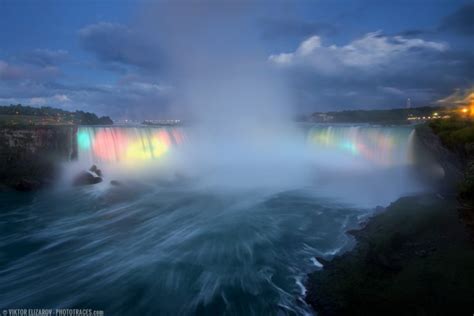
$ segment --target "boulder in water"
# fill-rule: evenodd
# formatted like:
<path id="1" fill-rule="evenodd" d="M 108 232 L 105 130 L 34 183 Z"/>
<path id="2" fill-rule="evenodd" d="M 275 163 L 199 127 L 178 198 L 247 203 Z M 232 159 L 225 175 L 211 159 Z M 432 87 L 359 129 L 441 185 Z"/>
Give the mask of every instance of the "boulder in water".
<path id="1" fill-rule="evenodd" d="M 102 178 L 93 174 L 90 172 L 86 171 L 82 171 L 74 178 L 73 183 L 74 186 L 79 186 L 96 184 L 102 182 Z"/>
<path id="2" fill-rule="evenodd" d="M 90 169 L 88 170 L 91 172 L 95 173 L 98 177 L 102 177 L 102 173 L 101 169 L 99 169 L 96 165 L 92 165 Z"/>

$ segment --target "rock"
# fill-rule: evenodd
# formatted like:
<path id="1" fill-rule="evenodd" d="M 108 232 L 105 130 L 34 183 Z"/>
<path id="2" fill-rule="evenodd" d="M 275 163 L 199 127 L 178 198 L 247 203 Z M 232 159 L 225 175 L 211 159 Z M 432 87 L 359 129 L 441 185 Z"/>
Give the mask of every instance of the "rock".
<path id="1" fill-rule="evenodd" d="M 96 173 L 97 176 L 102 177 L 103 174 L 102 173 L 101 169 L 96 169 L 95 173 Z"/>
<path id="2" fill-rule="evenodd" d="M 92 165 L 90 169 L 88 170 L 91 172 L 95 173 L 98 177 L 102 177 L 103 174 L 102 173 L 101 169 L 99 169 L 96 165 Z"/>
<path id="3" fill-rule="evenodd" d="M 41 187 L 41 183 L 38 181 L 30 179 L 23 178 L 15 185 L 15 189 L 19 191 L 27 192 L 28 191 L 33 191 L 38 189 Z"/>
<path id="4" fill-rule="evenodd" d="M 318 256 L 314 258 L 320 263 L 320 264 L 324 266 L 329 264 L 331 262 L 329 261 L 324 259 L 324 258 Z"/>
<path id="5" fill-rule="evenodd" d="M 116 180 L 111 180 L 110 183 L 112 186 L 121 186 L 122 184 L 122 183 Z"/>
<path id="6" fill-rule="evenodd" d="M 91 173 L 86 171 L 82 171 L 74 178 L 73 183 L 74 186 L 79 186 L 96 184 L 102 182 L 102 178 L 97 176 L 95 176 Z"/>
<path id="7" fill-rule="evenodd" d="M 0 186 L 5 186 L 11 189 L 25 191 L 40 189 L 48 186 L 47 180 L 54 181 L 60 178 L 61 162 L 70 161 L 76 151 L 75 146 L 77 127 L 53 125 L 49 126 L 6 126 L 1 123 L 0 130 Z"/>
<path id="8" fill-rule="evenodd" d="M 385 211 L 385 207 L 378 205 L 380 206 L 376 206 L 375 209 L 375 214 L 377 214 Z"/>

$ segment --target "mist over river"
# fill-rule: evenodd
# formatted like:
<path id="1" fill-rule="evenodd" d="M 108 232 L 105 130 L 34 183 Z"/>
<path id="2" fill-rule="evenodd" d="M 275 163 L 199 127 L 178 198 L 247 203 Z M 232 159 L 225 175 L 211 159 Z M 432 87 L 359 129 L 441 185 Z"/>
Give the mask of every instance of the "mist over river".
<path id="1" fill-rule="evenodd" d="M 200 131 L 184 127 L 81 127 L 78 132 L 79 159 L 64 165 L 65 177 L 54 189 L 33 193 L 0 193 L 0 308 L 51 308 L 68 307 L 102 309 L 106 315 L 302 315 L 312 313 L 303 301 L 305 274 L 321 267 L 314 257 L 330 258 L 354 243 L 345 233 L 371 214 L 377 205 L 386 205 L 401 196 L 427 190 L 414 175 L 415 162 L 414 131 L 409 127 L 333 126 L 311 126 L 275 135 L 253 130 L 251 139 L 239 137 L 238 133 L 213 134 L 212 141 L 202 141 Z M 87 168 L 96 163 L 104 174 L 104 181 L 96 186 L 72 187 L 69 182 L 77 171 Z M 119 181 L 119 185 L 110 184 L 111 179 Z"/>

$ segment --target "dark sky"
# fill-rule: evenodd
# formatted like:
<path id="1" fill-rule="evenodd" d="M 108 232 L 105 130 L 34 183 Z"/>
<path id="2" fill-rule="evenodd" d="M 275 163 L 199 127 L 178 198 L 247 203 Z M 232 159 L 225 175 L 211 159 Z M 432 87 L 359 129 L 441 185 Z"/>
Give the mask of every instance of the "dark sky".
<path id="1" fill-rule="evenodd" d="M 429 105 L 454 93 L 471 89 L 474 81 L 474 1 L 436 0 L 382 1 L 378 0 L 250 1 L 183 1 L 73 1 L 0 0 L 0 104 L 22 103 L 36 106 L 49 105 L 72 110 L 81 109 L 109 115 L 115 118 L 160 118 L 186 115 L 181 96 L 183 87 L 198 86 L 209 79 L 209 72 L 216 76 L 210 82 L 225 81 L 242 66 L 269 71 L 265 76 L 256 76 L 263 81 L 268 76 L 284 83 L 291 103 L 300 113 L 321 110 L 327 110 L 404 107 L 408 97 L 414 106 Z M 239 95 L 239 87 L 236 83 L 234 92 Z M 211 71 L 218 67 L 222 72 Z"/>

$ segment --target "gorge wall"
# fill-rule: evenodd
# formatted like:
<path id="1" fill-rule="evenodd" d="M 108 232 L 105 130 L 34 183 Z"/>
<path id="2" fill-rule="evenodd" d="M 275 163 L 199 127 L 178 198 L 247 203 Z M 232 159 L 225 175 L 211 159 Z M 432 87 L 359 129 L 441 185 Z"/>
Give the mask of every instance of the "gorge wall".
<path id="1" fill-rule="evenodd" d="M 4 127 L 0 128 L 0 186 L 4 189 L 9 187 L 24 191 L 32 190 L 46 186 L 54 181 L 58 175 L 59 163 L 73 159 L 77 156 L 77 127 L 73 126 L 34 126 L 30 127 Z"/>

